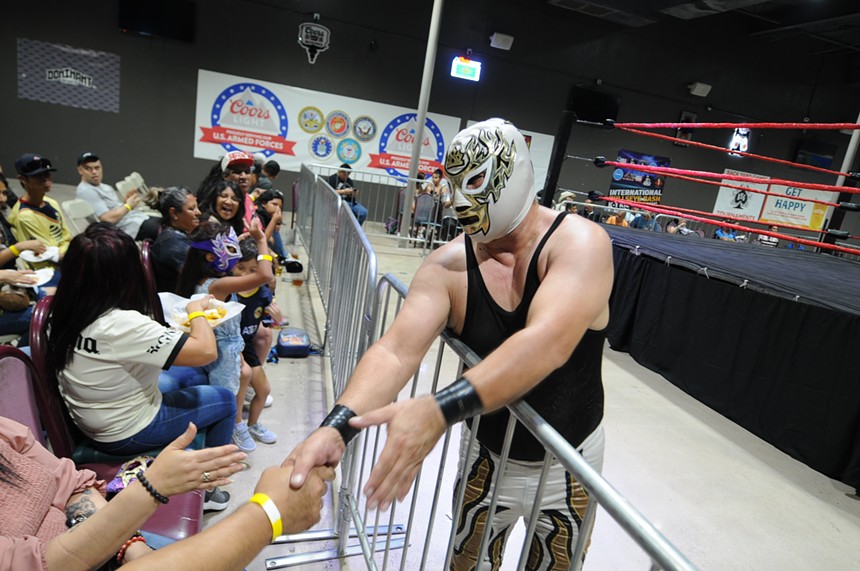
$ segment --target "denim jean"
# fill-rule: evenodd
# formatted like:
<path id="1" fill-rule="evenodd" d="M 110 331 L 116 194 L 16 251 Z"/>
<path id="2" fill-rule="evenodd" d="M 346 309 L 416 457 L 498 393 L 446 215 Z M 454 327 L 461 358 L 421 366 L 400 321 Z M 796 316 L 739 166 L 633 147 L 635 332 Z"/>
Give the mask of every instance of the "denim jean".
<path id="1" fill-rule="evenodd" d="M 161 393 L 165 393 L 193 386 L 205 385 L 209 384 L 208 377 L 205 372 L 201 367 L 180 366 L 174 365 L 161 373 L 158 382 L 158 386 Z"/>
<path id="2" fill-rule="evenodd" d="M 288 257 L 285 248 L 282 237 L 279 231 L 276 231 L 273 235 L 273 249 L 277 256 L 284 257 L 284 258 Z"/>
<path id="3" fill-rule="evenodd" d="M 93 446 L 106 453 L 118 455 L 136 454 L 165 446 L 174 440 L 186 430 L 189 422 L 194 422 L 198 429 L 206 429 L 205 447 L 221 446 L 230 442 L 234 426 L 236 410 L 236 396 L 225 388 L 205 385 L 189 387 L 164 393 L 161 407 L 150 425 L 131 437 L 110 443 L 93 442 Z"/>
<path id="4" fill-rule="evenodd" d="M 350 207 L 360 226 L 363 224 L 367 217 L 368 211 L 366 207 L 359 203 L 355 202 L 350 205 Z"/>
<path id="5" fill-rule="evenodd" d="M 22 334 L 22 340 L 26 339 L 29 329 L 30 321 L 32 314 L 33 306 L 31 305 L 22 311 L 10 311 L 4 310 L 0 311 L 0 335 Z"/>

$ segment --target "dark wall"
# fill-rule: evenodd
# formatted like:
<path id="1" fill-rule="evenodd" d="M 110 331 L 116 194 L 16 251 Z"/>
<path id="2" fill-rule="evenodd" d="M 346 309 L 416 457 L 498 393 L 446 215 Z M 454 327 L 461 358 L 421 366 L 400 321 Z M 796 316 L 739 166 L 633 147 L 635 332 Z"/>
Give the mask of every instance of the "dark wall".
<path id="1" fill-rule="evenodd" d="M 6 6 L 6 21 L 15 23 L 0 40 L 0 66 L 7 80 L 0 85 L 0 103 L 6 135 L 0 142 L 0 163 L 9 174 L 15 157 L 26 151 L 38 151 L 54 159 L 59 183 L 77 183 L 73 160 L 82 150 L 92 150 L 102 155 L 109 183 L 136 169 L 152 184 L 183 184 L 196 188 L 211 163 L 192 157 L 197 70 L 204 69 L 413 108 L 417 105 L 432 4 L 429 0 L 360 2 L 295 0 L 196 0 L 197 34 L 193 43 L 123 34 L 117 27 L 118 0 L 94 0 L 74 3 L 54 0 L 39 3 L 41 16 L 34 19 L 31 5 L 17 3 Z M 854 122 L 859 108 L 857 86 L 843 83 L 845 60 L 816 54 L 816 46 L 806 42 L 750 39 L 743 18 L 729 13 L 695 21 L 668 20 L 639 29 L 621 27 L 532 0 L 445 2 L 429 111 L 470 119 L 504 116 L 522 128 L 554 135 L 571 85 L 584 84 L 622 96 L 621 121 L 676 121 L 682 109 L 697 112 L 701 121 L 779 121 Z M 119 114 L 84 110 L 18 99 L 15 80 L 17 37 L 39 40 L 116 53 L 121 57 L 121 105 Z M 669 156 L 676 167 L 720 171 L 727 166 L 773 176 L 829 183 L 835 178 L 723 155 L 628 134 L 576 126 L 567 151 L 573 155 L 614 157 L 619 147 Z M 791 160 L 799 137 L 823 140 L 839 145 L 834 167 L 840 166 L 849 138 L 841 133 L 755 132 L 751 151 Z M 303 49 L 296 43 L 298 24 L 311 19 L 315 11 L 332 33 L 331 47 L 311 66 Z M 610 173 L 584 162 L 567 160 L 558 183 L 564 188 L 606 190 Z M 672 179 L 665 187 L 665 202 L 703 210 L 711 209 L 717 190 Z M 484 76 L 478 85 L 449 78 L 450 59 L 470 48 L 484 63 Z M 516 37 L 510 53 L 490 48 L 487 37 L 496 30 Z M 729 134 L 699 130 L 694 140 L 725 146 Z M 686 86 L 696 80 L 714 85 L 707 99 L 690 96 Z M 860 227 L 849 214 L 846 227 Z"/>

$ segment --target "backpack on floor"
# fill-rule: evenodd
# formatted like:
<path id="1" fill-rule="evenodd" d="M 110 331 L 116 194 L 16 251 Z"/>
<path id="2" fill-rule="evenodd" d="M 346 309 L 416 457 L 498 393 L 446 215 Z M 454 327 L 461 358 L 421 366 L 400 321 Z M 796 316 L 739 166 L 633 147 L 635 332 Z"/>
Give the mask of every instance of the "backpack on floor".
<path id="1" fill-rule="evenodd" d="M 307 357 L 310 352 L 310 339 L 306 332 L 302 329 L 290 327 L 279 330 L 276 348 L 279 357 L 287 358 L 291 357 L 296 358 L 300 358 Z"/>

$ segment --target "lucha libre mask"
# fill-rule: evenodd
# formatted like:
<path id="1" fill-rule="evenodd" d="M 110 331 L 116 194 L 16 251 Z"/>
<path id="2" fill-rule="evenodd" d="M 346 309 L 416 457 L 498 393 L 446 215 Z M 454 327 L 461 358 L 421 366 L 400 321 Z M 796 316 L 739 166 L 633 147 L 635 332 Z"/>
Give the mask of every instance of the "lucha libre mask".
<path id="1" fill-rule="evenodd" d="M 191 243 L 192 247 L 212 253 L 216 257 L 208 265 L 217 272 L 228 273 L 242 257 L 237 236 L 234 229 L 230 226 L 229 231 L 217 235 L 210 240 Z"/>
<path id="2" fill-rule="evenodd" d="M 521 223 L 534 200 L 534 173 L 528 148 L 522 134 L 510 123 L 502 119 L 495 118 L 478 123 L 463 130 L 454 137 L 445 155 L 445 171 L 455 193 L 454 206 L 459 221 L 465 232 L 476 242 L 488 242 L 507 235 Z"/>

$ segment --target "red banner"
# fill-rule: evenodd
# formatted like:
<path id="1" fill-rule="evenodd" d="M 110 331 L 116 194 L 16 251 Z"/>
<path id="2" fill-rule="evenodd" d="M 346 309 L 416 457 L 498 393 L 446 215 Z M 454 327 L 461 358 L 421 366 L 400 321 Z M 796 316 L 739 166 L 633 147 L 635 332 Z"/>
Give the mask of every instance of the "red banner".
<path id="1" fill-rule="evenodd" d="M 390 153 L 374 154 L 370 153 L 371 161 L 367 168 L 378 168 L 387 169 L 391 168 L 401 170 L 408 171 L 410 166 L 411 158 L 405 156 L 389 154 Z M 432 174 L 435 169 L 442 169 L 442 164 L 435 160 L 420 158 L 418 171 L 427 174 Z"/>
<path id="2" fill-rule="evenodd" d="M 250 147 L 254 149 L 269 149 L 281 154 L 295 156 L 294 148 L 296 141 L 289 141 L 280 136 L 262 133 L 251 132 L 238 129 L 217 126 L 212 128 L 202 127 L 203 136 L 199 141 L 220 144 L 227 143 L 239 146 Z"/>

